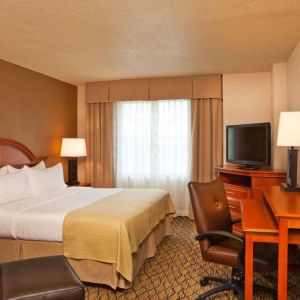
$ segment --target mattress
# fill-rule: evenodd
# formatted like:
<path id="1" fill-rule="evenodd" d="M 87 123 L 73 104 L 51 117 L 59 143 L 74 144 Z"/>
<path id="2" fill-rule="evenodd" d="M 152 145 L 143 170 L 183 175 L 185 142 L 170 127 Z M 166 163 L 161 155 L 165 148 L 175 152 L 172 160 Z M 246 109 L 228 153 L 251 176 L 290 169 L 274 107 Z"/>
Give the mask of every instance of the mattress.
<path id="1" fill-rule="evenodd" d="M 46 194 L 40 195 L 0 206 L 0 237 L 5 238 L 57 242 L 63 242 L 63 224 L 66 214 L 77 209 L 88 205 L 119 192 L 122 189 L 110 189 L 81 187 L 70 187 L 68 188 L 49 192 Z"/>

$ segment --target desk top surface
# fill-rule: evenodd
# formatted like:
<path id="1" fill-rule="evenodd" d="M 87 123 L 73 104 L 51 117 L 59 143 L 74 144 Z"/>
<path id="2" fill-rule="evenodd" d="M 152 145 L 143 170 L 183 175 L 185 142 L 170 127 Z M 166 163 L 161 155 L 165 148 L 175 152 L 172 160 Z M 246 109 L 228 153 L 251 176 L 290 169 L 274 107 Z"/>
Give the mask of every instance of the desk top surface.
<path id="1" fill-rule="evenodd" d="M 249 198 L 241 200 L 242 216 L 242 230 L 245 232 L 253 232 L 270 233 L 274 233 L 274 234 L 278 233 L 278 226 L 272 212 L 265 201 L 261 200 L 262 201 L 255 199 Z"/>
<path id="2" fill-rule="evenodd" d="M 266 187 L 263 192 L 264 197 L 268 203 L 273 213 L 277 217 L 300 218 L 300 192 L 283 192 L 279 186 L 272 186 L 270 187 Z"/>

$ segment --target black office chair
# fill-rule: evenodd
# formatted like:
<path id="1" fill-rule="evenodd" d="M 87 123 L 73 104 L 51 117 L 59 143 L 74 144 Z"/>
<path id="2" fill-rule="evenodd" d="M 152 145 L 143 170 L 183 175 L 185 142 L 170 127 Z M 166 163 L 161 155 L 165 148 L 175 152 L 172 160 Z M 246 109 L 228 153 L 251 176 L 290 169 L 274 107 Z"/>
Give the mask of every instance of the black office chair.
<path id="1" fill-rule="evenodd" d="M 197 231 L 198 234 L 196 238 L 199 242 L 203 260 L 232 267 L 232 274 L 230 279 L 214 276 L 205 276 L 199 281 L 202 286 L 206 285 L 211 281 L 222 284 L 200 295 L 197 299 L 201 300 L 218 293 L 229 290 L 233 290 L 235 294 L 238 294 L 240 299 L 244 299 L 244 239 L 236 235 L 232 231 L 232 222 L 227 199 L 223 184 L 220 179 L 207 183 L 191 182 L 188 184 Z M 276 269 L 277 257 L 277 246 L 270 244 L 256 243 L 254 249 L 254 271 L 262 273 L 270 272 Z M 270 288 L 261 286 L 254 284 L 254 291 L 258 290 L 272 294 L 276 298 L 276 291 Z"/>

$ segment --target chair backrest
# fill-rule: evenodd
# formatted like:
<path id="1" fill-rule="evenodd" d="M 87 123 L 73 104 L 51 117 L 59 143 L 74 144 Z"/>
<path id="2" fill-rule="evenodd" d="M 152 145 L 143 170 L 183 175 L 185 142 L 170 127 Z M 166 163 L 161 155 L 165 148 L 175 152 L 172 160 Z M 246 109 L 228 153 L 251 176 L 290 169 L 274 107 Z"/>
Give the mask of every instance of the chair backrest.
<path id="1" fill-rule="evenodd" d="M 190 182 L 188 185 L 197 231 L 199 233 L 205 232 L 211 230 L 221 230 L 229 232 L 232 232 L 232 222 L 228 202 L 223 184 L 220 179 L 213 180 L 215 181 L 205 183 L 195 182 Z M 201 250 L 204 251 L 209 247 L 211 243 L 215 243 L 221 240 L 219 239 L 214 239 L 204 240 L 200 242 Z"/>

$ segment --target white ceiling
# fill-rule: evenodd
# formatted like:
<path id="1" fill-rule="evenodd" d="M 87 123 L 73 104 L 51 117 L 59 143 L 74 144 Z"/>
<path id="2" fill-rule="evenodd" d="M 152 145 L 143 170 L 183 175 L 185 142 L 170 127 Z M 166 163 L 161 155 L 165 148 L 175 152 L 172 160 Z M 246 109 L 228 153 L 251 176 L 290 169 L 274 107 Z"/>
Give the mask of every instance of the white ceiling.
<path id="1" fill-rule="evenodd" d="M 67 82 L 75 84 L 92 81 L 128 78 L 169 76 L 220 73 L 266 71 L 270 69 L 272 63 L 286 61 L 300 37 L 300 0 L 149 0 L 0 0 L 0 58 Z"/>

